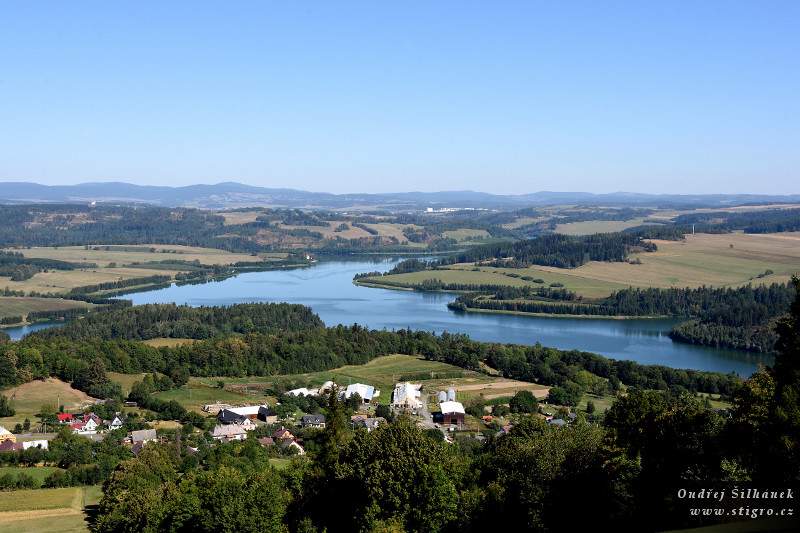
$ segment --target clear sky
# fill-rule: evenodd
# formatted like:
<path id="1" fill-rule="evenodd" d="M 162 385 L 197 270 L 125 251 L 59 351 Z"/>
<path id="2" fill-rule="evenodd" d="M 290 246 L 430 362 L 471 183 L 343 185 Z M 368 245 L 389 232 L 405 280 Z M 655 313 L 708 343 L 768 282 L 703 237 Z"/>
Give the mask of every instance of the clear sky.
<path id="1" fill-rule="evenodd" d="M 330 192 L 372 192 L 469 189 L 500 193 L 519 193 L 543 190 L 583 191 L 800 193 L 800 5 L 799 1 L 607 2 L 445 2 L 334 2 L 201 2 L 185 2 L 7 2 L 0 7 L 0 179 L 57 184 L 112 180 L 177 185 L 233 180 L 261 186 L 283 186 Z"/>

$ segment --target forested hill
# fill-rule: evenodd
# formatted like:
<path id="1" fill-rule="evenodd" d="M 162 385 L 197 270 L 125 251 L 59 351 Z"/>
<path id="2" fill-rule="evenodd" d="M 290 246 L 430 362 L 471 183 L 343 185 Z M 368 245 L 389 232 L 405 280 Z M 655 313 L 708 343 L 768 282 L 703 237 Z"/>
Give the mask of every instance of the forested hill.
<path id="1" fill-rule="evenodd" d="M 276 303 L 260 303 L 256 304 L 240 304 L 223 307 L 193 307 L 170 304 L 150 304 L 91 314 L 85 318 L 73 321 L 63 327 L 44 330 L 33 334 L 44 339 L 56 338 L 78 340 L 96 338 L 106 340 L 116 339 L 141 340 L 156 338 L 180 338 L 203 339 L 232 334 L 269 333 L 279 331 L 298 331 L 306 329 L 324 327 L 322 320 L 308 307 L 296 304 Z"/>
<path id="2" fill-rule="evenodd" d="M 521 268 L 535 264 L 555 267 L 570 268 L 579 266 L 589 261 L 624 261 L 631 251 L 656 251 L 656 244 L 644 241 L 638 234 L 617 232 L 619 233 L 605 233 L 582 236 L 573 236 L 557 234 L 545 235 L 534 239 L 477 246 L 439 261 L 438 265 L 475 262 L 493 260 L 502 265 Z"/>

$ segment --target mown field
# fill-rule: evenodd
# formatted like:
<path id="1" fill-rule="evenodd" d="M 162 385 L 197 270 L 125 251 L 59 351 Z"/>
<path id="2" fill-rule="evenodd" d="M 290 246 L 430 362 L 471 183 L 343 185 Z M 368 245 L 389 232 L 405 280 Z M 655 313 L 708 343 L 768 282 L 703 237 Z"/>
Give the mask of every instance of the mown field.
<path id="1" fill-rule="evenodd" d="M 94 399 L 83 392 L 73 388 L 69 384 L 55 378 L 49 378 L 43 381 L 33 381 L 11 388 L 0 390 L 0 393 L 7 397 L 16 412 L 14 416 L 10 417 L 0 418 L 0 425 L 11 428 L 17 423 L 22 423 L 27 417 L 34 425 L 37 421 L 36 414 L 40 412 L 42 406 L 47 405 L 57 408 L 59 404 L 64 406 L 67 411 L 79 410 L 85 406 L 94 403 Z"/>
<path id="2" fill-rule="evenodd" d="M 644 217 L 621 221 L 609 220 L 601 220 L 574 222 L 563 224 L 558 224 L 554 232 L 569 235 L 586 235 L 598 233 L 605 233 L 618 232 L 631 227 L 642 225 L 645 219 Z"/>
<path id="3" fill-rule="evenodd" d="M 66 247 L 38 247 L 15 250 L 26 257 L 52 259 L 78 263 L 95 263 L 97 267 L 72 270 L 52 270 L 35 274 L 32 278 L 22 281 L 12 281 L 7 277 L 0 277 L 0 286 L 19 291 L 55 294 L 64 294 L 74 288 L 102 283 L 160 275 L 173 276 L 177 273 L 190 270 L 187 266 L 175 263 L 175 261 L 198 261 L 204 265 L 224 265 L 240 262 L 268 261 L 286 259 L 287 253 L 272 253 L 255 256 L 247 254 L 233 253 L 218 249 L 172 245 L 103 245 L 95 249 L 78 246 Z M 165 261 L 173 263 L 156 263 Z"/>
<path id="4" fill-rule="evenodd" d="M 20 533 L 65 533 L 89 531 L 86 512 L 89 507 L 97 505 L 102 495 L 101 486 L 89 486 L 49 489 L 39 489 L 4 492 L 0 498 L 0 531 Z"/>
<path id="5" fill-rule="evenodd" d="M 110 263 L 115 263 L 120 266 L 136 262 L 141 263 L 157 261 L 177 260 L 184 261 L 198 261 L 202 264 L 211 265 L 216 264 L 220 265 L 285 257 L 285 254 L 268 254 L 269 257 L 259 258 L 248 254 L 234 253 L 219 249 L 174 245 L 142 244 L 144 245 L 102 245 L 95 249 L 87 249 L 82 246 L 56 247 L 37 247 L 15 250 L 26 257 L 54 259 L 71 262 L 82 262 L 95 263 L 99 266 L 106 267 Z"/>
<path id="6" fill-rule="evenodd" d="M 641 287 L 662 287 L 737 286 L 749 283 L 760 284 L 787 281 L 793 273 L 800 273 L 800 233 L 752 234 L 735 233 L 731 234 L 707 234 L 687 235 L 685 241 L 657 241 L 658 252 L 632 254 L 632 258 L 640 259 L 641 265 L 622 262 L 591 262 L 574 269 L 538 266 L 519 269 L 481 266 L 477 271 L 473 264 L 453 265 L 443 270 L 416 272 L 364 279 L 363 282 L 410 287 L 421 284 L 425 280 L 438 279 L 445 283 L 488 284 L 541 287 L 560 282 L 565 288 L 588 298 L 602 298 L 614 291 L 632 286 Z M 537 284 L 520 278 L 524 276 L 543 280 L 544 284 Z M 767 270 L 773 270 L 772 274 L 761 277 Z"/>
<path id="7" fill-rule="evenodd" d="M 38 311 L 59 311 L 76 308 L 89 308 L 94 307 L 94 304 L 71 300 L 66 300 L 58 298 L 20 297 L 4 297 L 0 296 L 0 318 L 12 316 L 22 316 L 24 319 L 28 313 Z"/>

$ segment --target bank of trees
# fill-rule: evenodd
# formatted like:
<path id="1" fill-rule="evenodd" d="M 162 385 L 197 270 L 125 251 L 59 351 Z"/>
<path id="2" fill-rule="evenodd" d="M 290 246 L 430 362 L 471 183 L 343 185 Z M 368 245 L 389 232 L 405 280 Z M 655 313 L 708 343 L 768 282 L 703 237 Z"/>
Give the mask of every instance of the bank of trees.
<path id="1" fill-rule="evenodd" d="M 609 297 L 594 301 L 575 299 L 570 293 L 557 291 L 543 292 L 541 298 L 534 289 L 527 295 L 523 289 L 497 290 L 490 294 L 478 293 L 459 296 L 450 306 L 453 310 L 481 309 L 536 313 L 600 316 L 666 316 L 692 319 L 675 327 L 671 334 L 678 341 L 764 352 L 772 351 L 777 337 L 773 327 L 775 319 L 787 311 L 794 297 L 794 288 L 789 284 L 774 283 L 770 285 L 748 286 L 733 288 L 630 288 L 614 292 Z"/>
<path id="2" fill-rule="evenodd" d="M 161 337 L 203 339 L 236 333 L 244 334 L 258 332 L 291 331 L 323 327 L 323 322 L 306 306 L 281 303 L 260 303 L 213 307 L 194 307 L 171 304 L 148 304 L 110 311 L 94 313 L 82 320 L 72 322 L 61 328 L 41 331 L 35 335 L 41 338 L 66 338 L 76 340 L 96 338 L 109 340 L 114 339 L 143 340 Z"/>

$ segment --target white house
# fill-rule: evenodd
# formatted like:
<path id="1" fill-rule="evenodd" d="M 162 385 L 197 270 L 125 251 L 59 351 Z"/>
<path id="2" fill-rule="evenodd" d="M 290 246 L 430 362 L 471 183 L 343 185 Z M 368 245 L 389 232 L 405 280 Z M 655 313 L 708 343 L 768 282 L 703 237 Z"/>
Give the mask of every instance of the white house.
<path id="1" fill-rule="evenodd" d="M 369 385 L 358 383 L 349 385 L 342 394 L 345 399 L 349 399 L 354 394 L 358 394 L 363 403 L 369 403 L 380 395 L 380 391 Z"/>
<path id="2" fill-rule="evenodd" d="M 110 430 L 116 430 L 122 428 L 124 424 L 124 420 L 122 418 L 119 414 L 116 414 L 114 418 L 108 424 L 109 431 Z"/>
<path id="3" fill-rule="evenodd" d="M 420 401 L 422 385 L 407 382 L 395 384 L 392 401 L 393 406 L 403 409 L 417 409 L 422 407 L 422 402 Z"/>

